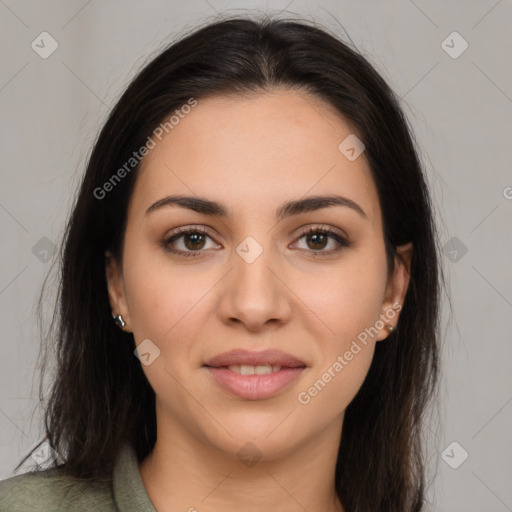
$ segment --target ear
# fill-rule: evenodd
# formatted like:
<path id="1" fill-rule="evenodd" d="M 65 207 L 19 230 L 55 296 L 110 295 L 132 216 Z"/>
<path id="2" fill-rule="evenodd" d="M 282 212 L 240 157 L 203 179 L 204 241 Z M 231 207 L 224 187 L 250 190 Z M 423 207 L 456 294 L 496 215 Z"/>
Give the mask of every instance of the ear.
<path id="1" fill-rule="evenodd" d="M 395 257 L 394 268 L 392 273 L 387 282 L 384 300 L 382 307 L 381 316 L 384 326 L 379 332 L 375 339 L 378 341 L 385 339 L 390 334 L 386 326 L 391 325 L 396 329 L 400 313 L 408 287 L 410 279 L 410 273 L 413 250 L 412 241 L 396 248 L 397 254 Z"/>
<path id="2" fill-rule="evenodd" d="M 126 295 L 122 271 L 118 262 L 109 251 L 105 251 L 105 269 L 109 301 L 113 315 L 121 315 L 126 324 L 126 326 L 122 329 L 127 332 L 131 332 L 131 325 L 129 311 L 127 304 Z"/>

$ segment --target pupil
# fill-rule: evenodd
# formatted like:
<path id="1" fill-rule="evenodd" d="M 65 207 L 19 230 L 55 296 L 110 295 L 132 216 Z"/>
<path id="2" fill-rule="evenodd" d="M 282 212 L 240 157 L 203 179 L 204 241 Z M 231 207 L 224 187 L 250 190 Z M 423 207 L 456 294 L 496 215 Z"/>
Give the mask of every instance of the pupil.
<path id="1" fill-rule="evenodd" d="M 318 234 L 313 234 L 308 236 L 308 240 L 313 240 L 313 244 L 317 244 L 320 243 L 321 247 L 314 247 L 314 249 L 324 248 L 325 247 L 325 243 L 323 244 L 321 243 L 326 241 L 325 240 L 326 236 L 324 234 L 320 234 L 316 233 Z M 319 243 L 318 238 L 320 238 L 321 239 Z"/>
<path id="2" fill-rule="evenodd" d="M 200 243 L 205 241 L 200 239 L 204 236 L 201 234 L 195 233 L 193 234 L 189 234 L 185 236 L 185 245 L 186 245 L 188 249 L 193 249 L 202 248 L 197 246 L 197 244 L 202 244 Z M 189 241 L 192 240 L 192 246 L 191 246 L 186 242 Z"/>

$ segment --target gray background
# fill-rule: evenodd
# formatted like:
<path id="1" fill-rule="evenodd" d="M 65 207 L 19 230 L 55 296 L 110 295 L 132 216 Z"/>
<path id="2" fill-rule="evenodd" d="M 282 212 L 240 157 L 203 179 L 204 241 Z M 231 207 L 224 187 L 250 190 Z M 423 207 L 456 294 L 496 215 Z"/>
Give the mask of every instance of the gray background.
<path id="1" fill-rule="evenodd" d="M 2 125 L 0 219 L 2 245 L 0 275 L 1 348 L 0 367 L 0 478 L 8 478 L 21 457 L 42 437 L 41 412 L 38 407 L 38 373 L 36 369 L 39 339 L 35 308 L 42 282 L 57 254 L 52 254 L 53 244 L 59 244 L 70 205 L 92 143 L 113 104 L 140 66 L 161 47 L 217 13 L 238 14 L 246 9 L 304 16 L 333 30 L 346 40 L 341 23 L 357 46 L 398 93 L 418 139 L 435 202 L 444 253 L 443 260 L 452 298 L 452 311 L 444 299 L 443 377 L 439 408 L 440 430 L 430 429 L 431 468 L 437 477 L 429 492 L 430 510 L 457 512 L 512 512 L 512 376 L 511 314 L 512 304 L 511 247 L 512 177 L 510 169 L 512 110 L 512 68 L 510 60 L 512 8 L 511 0 L 447 1 L 284 1 L 275 3 L 210 0 L 132 2 L 0 0 L 0 104 Z M 56 51 L 44 60 L 30 45 L 45 30 L 59 43 Z M 457 31 L 470 46 L 459 56 L 465 42 L 451 33 Z M 45 38 L 45 52 L 51 47 Z"/>

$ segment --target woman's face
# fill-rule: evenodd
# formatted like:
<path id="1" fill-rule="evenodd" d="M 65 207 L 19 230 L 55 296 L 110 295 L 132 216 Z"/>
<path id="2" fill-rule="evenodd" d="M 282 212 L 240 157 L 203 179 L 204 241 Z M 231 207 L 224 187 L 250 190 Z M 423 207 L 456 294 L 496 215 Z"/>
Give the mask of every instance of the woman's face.
<path id="1" fill-rule="evenodd" d="M 140 348 L 142 367 L 156 395 L 158 426 L 169 431 L 232 454 L 247 446 L 269 460 L 318 438 L 325 431 L 340 433 L 344 411 L 362 384 L 370 366 L 376 342 L 387 338 L 386 324 L 396 325 L 409 277 L 401 264 L 387 280 L 381 213 L 377 193 L 364 152 L 355 159 L 360 148 L 349 125 L 316 97 L 295 91 L 279 91 L 247 97 L 220 97 L 200 100 L 144 158 L 129 205 L 122 272 L 113 259 L 107 266 L 109 294 L 113 312 L 122 315 Z M 266 350 L 279 350 L 295 358 L 302 367 L 281 360 L 282 368 L 276 372 L 279 358 L 255 361 L 245 354 L 241 360 L 216 361 L 220 364 L 256 362 L 256 375 L 240 375 L 254 368 L 212 368 L 205 365 L 214 357 L 237 348 L 254 354 Z M 341 204 L 310 200 L 313 196 L 319 198 L 341 196 Z M 169 196 L 191 197 L 180 205 L 163 199 Z M 411 245 L 400 248 L 407 266 L 410 261 Z M 219 204 L 196 211 L 200 199 Z M 176 231 L 185 228 L 197 231 L 183 235 Z"/>

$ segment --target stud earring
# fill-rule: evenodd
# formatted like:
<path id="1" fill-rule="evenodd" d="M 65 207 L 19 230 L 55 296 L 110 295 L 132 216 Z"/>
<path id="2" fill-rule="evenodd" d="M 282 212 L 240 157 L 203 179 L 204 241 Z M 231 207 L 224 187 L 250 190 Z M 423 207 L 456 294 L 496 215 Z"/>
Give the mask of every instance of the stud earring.
<path id="1" fill-rule="evenodd" d="M 126 326 L 126 322 L 123 319 L 121 315 L 112 315 L 113 319 L 118 326 L 122 329 Z"/>
<path id="2" fill-rule="evenodd" d="M 386 329 L 388 330 L 390 334 L 395 330 L 395 327 L 391 325 L 386 325 Z"/>

